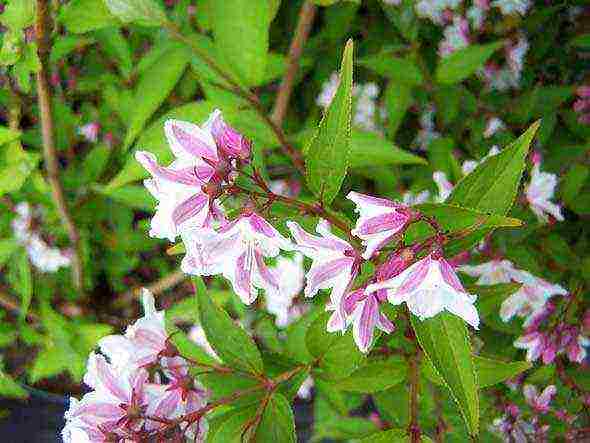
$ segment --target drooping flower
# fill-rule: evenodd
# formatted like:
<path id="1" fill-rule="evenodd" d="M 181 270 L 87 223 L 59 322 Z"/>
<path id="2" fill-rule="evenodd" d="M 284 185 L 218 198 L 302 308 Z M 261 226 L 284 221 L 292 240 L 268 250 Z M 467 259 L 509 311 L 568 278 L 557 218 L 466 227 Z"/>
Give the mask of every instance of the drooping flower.
<path id="1" fill-rule="evenodd" d="M 526 384 L 523 388 L 523 392 L 525 397 L 526 402 L 537 412 L 542 414 L 546 414 L 549 410 L 549 405 L 552 399 L 555 395 L 557 391 L 556 387 L 553 385 L 548 385 L 540 394 L 536 386 L 530 384 Z"/>
<path id="2" fill-rule="evenodd" d="M 270 272 L 274 273 L 278 282 L 278 287 L 272 286 L 265 287 L 266 299 L 265 297 L 267 311 L 275 316 L 275 323 L 277 327 L 282 328 L 287 326 L 302 315 L 306 311 L 306 306 L 293 303 L 295 299 L 303 290 L 305 279 L 305 271 L 303 267 L 303 255 L 296 252 L 292 258 L 280 256 L 278 257 L 274 266 L 270 268 Z"/>
<path id="3" fill-rule="evenodd" d="M 257 298 L 258 289 L 279 288 L 279 281 L 276 275 L 270 271 L 264 260 L 265 257 L 277 257 L 281 250 L 291 250 L 293 245 L 262 217 L 253 212 L 247 211 L 234 220 L 220 227 L 216 232 L 211 230 L 204 233 L 196 233 L 193 238 L 187 238 L 187 258 L 183 265 L 183 270 L 188 273 L 196 275 L 212 275 L 221 273 L 230 281 L 235 292 L 245 304 L 249 305 Z"/>
<path id="4" fill-rule="evenodd" d="M 112 335 L 104 337 L 98 342 L 101 351 L 108 357 L 115 368 L 144 367 L 152 365 L 163 355 L 175 353 L 168 339 L 168 335 L 165 326 L 164 311 L 156 311 L 154 298 L 149 290 L 142 288 L 142 301 L 144 316 L 128 327 L 124 335 Z"/>
<path id="5" fill-rule="evenodd" d="M 438 253 L 432 253 L 391 279 L 369 285 L 365 292 L 369 294 L 380 289 L 387 289 L 388 300 L 393 304 L 397 305 L 405 302 L 412 313 L 422 320 L 433 317 L 445 310 L 462 318 L 476 329 L 479 327 L 479 316 L 474 304 L 476 297 L 466 292 L 450 264 Z"/>
<path id="6" fill-rule="evenodd" d="M 525 189 L 525 195 L 531 209 L 542 223 L 548 222 L 548 218 L 547 213 L 559 221 L 564 221 L 560 206 L 550 201 L 553 198 L 557 184 L 557 175 L 540 171 L 540 162 L 536 161 L 533 166 L 531 173 L 531 178 L 530 182 Z"/>
<path id="7" fill-rule="evenodd" d="M 477 284 L 482 285 L 490 285 L 513 282 L 522 283 L 521 288 L 506 299 L 502 304 L 500 310 L 500 316 L 506 323 L 515 316 L 526 317 L 525 326 L 544 308 L 548 299 L 556 295 L 567 295 L 567 290 L 559 285 L 550 283 L 523 270 L 517 269 L 509 260 L 493 260 L 479 265 L 464 265 L 459 268 L 460 271 L 474 277 L 478 277 Z"/>
<path id="8" fill-rule="evenodd" d="M 144 181 L 145 186 L 158 201 L 156 212 L 151 222 L 150 236 L 167 239 L 172 241 L 188 227 L 209 227 L 214 220 L 222 218 L 222 208 L 215 200 L 221 191 L 221 186 L 233 179 L 233 165 L 236 159 L 243 160 L 249 153 L 250 145 L 248 141 L 223 122 L 220 111 L 216 110 L 212 113 L 207 121 L 200 127 L 191 123 L 174 120 L 168 120 L 165 124 L 165 131 L 168 142 L 176 159 L 167 167 L 159 166 L 154 154 L 144 151 L 137 151 L 135 157 L 151 174 L 153 178 Z"/>
<path id="9" fill-rule="evenodd" d="M 405 205 L 385 199 L 370 196 L 352 191 L 347 195 L 348 199 L 354 202 L 356 206 L 355 210 L 360 214 L 354 229 L 350 232 L 361 239 L 366 249 L 362 256 L 364 259 L 369 259 L 382 247 L 406 227 L 411 217 L 411 210 Z"/>
<path id="10" fill-rule="evenodd" d="M 346 326 L 346 316 L 342 304 L 342 299 L 358 273 L 361 259 L 357 251 L 345 241 L 330 232 L 329 223 L 322 219 L 317 224 L 316 231 L 320 236 L 310 235 L 295 222 L 291 221 L 286 223 L 297 244 L 297 250 L 313 260 L 312 265 L 306 276 L 306 285 L 304 291 L 305 297 L 312 297 L 321 289 L 332 289 L 330 296 L 330 306 L 334 312 L 328 324 L 328 331 L 344 330 Z"/>
<path id="11" fill-rule="evenodd" d="M 443 32 L 443 39 L 439 46 L 439 55 L 444 58 L 458 50 L 467 47 L 469 44 L 469 25 L 466 19 L 458 15 L 454 15 L 452 24 L 446 27 Z"/>

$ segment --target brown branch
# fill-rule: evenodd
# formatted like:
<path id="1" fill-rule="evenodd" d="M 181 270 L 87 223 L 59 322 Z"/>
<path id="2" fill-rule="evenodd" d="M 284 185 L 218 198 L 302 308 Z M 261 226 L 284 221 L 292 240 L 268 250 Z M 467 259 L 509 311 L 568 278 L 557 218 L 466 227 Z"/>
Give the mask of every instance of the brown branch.
<path id="1" fill-rule="evenodd" d="M 49 54 L 51 47 L 50 37 L 51 31 L 50 0 L 37 0 L 37 13 L 35 27 L 38 49 L 38 56 L 42 65 L 36 75 L 43 147 L 43 152 L 47 178 L 52 192 L 52 196 L 60 218 L 67 232 L 74 251 L 72 258 L 73 284 L 79 291 L 83 291 L 83 271 L 80 238 L 78 230 L 74 223 L 67 206 L 62 185 L 59 179 L 59 167 L 55 145 L 50 93 L 50 88 L 48 77 Z"/>
<path id="2" fill-rule="evenodd" d="M 12 299 L 8 294 L 0 293 L 0 306 L 3 306 L 4 308 L 17 314 L 21 314 L 21 308 L 16 300 Z M 29 310 L 26 316 L 30 321 L 35 322 L 39 322 L 39 317 L 34 313 Z"/>
<path id="3" fill-rule="evenodd" d="M 420 443 L 421 439 L 421 431 L 418 419 L 419 411 L 418 396 L 419 398 L 419 384 L 420 380 L 419 371 L 419 366 L 420 350 L 416 345 L 416 353 L 408 359 L 409 368 L 410 394 L 410 405 L 409 409 L 410 415 L 410 419 L 408 427 L 408 432 L 412 443 Z"/>
<path id="4" fill-rule="evenodd" d="M 290 46 L 287 63 L 287 70 L 281 82 L 271 116 L 271 120 L 280 126 L 284 119 L 288 106 L 299 64 L 304 45 L 307 40 L 316 14 L 317 8 L 312 1 L 306 0 L 300 11 L 298 21 L 293 39 Z"/>

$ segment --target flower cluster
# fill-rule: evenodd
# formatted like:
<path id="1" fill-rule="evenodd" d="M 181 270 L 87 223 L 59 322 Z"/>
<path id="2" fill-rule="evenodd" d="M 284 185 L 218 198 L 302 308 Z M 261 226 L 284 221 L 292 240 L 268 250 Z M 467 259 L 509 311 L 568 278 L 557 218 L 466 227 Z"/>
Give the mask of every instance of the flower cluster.
<path id="1" fill-rule="evenodd" d="M 351 324 L 356 343 L 363 353 L 369 350 L 376 327 L 387 333 L 394 329 L 393 323 L 380 311 L 380 304 L 388 301 L 395 305 L 405 302 L 411 312 L 421 319 L 430 318 L 445 310 L 463 318 L 476 329 L 480 321 L 473 305 L 475 298 L 464 290 L 452 267 L 442 256 L 438 243 L 431 244 L 425 257 L 415 262 L 417 256 L 424 247 L 420 244 L 411 249 L 393 250 L 386 256 L 383 248 L 398 239 L 410 224 L 420 219 L 420 214 L 403 204 L 354 192 L 347 196 L 356 206 L 359 217 L 349 235 L 360 239 L 365 250 L 361 253 L 350 243 L 332 233 L 328 221 L 321 218 L 316 229 L 318 235 L 309 234 L 296 222 L 288 221 L 287 226 L 295 243 L 285 237 L 247 203 L 234 220 L 227 220 L 217 198 L 226 193 L 234 193 L 232 184 L 240 170 L 240 163 L 249 161 L 250 143 L 222 121 L 220 111 L 215 111 L 202 128 L 184 122 L 170 121 L 166 123 L 166 133 L 176 160 L 168 167 L 160 167 L 151 153 L 138 152 L 135 157 L 154 175 L 145 185 L 160 200 L 151 224 L 151 235 L 174 240 L 179 234 L 184 242 L 186 253 L 181 266 L 184 272 L 195 275 L 222 275 L 231 282 L 234 291 L 245 304 L 250 305 L 257 299 L 259 290 L 265 291 L 267 309 L 275 315 L 278 326 L 285 326 L 306 309 L 292 303 L 303 289 L 305 297 L 312 297 L 322 290 L 331 290 L 327 308 L 332 314 L 327 326 L 329 331 L 345 331 Z M 378 255 L 386 258 L 369 280 L 359 285 L 355 282 L 364 261 L 373 259 Z M 279 195 L 272 192 L 255 171 L 252 179 L 266 194 L 270 201 L 281 196 L 288 202 L 298 202 L 286 197 L 292 190 L 282 184 Z M 303 281 L 303 256 L 310 257 L 312 264 Z M 267 263 L 268 259 L 275 260 L 274 266 Z M 293 257 L 280 256 L 288 251 Z"/>
<path id="2" fill-rule="evenodd" d="M 99 340 L 101 354 L 95 353 L 90 355 L 84 382 L 92 390 L 80 400 L 72 398 L 65 416 L 67 421 L 62 433 L 64 442 L 106 442 L 147 441 L 151 435 L 166 433 L 169 438 L 188 437 L 192 441 L 203 442 L 208 429 L 206 420 L 194 413 L 205 406 L 208 394 L 189 373 L 189 363 L 181 357 L 169 340 L 164 321 L 164 312 L 156 310 L 152 294 L 145 289 L 142 296 L 144 316 L 128 327 L 124 335 L 111 335 Z"/>
<path id="3" fill-rule="evenodd" d="M 573 105 L 573 109 L 578 115 L 578 122 L 586 125 L 590 124 L 590 86 L 581 86 L 576 91 L 578 98 Z"/>
<path id="4" fill-rule="evenodd" d="M 71 261 L 70 251 L 63 251 L 58 248 L 52 247 L 44 240 L 39 231 L 35 228 L 34 211 L 28 203 L 22 202 L 15 206 L 16 217 L 12 222 L 12 228 L 16 239 L 26 250 L 31 263 L 40 271 L 52 273 L 58 271 L 60 268 L 69 266 Z"/>

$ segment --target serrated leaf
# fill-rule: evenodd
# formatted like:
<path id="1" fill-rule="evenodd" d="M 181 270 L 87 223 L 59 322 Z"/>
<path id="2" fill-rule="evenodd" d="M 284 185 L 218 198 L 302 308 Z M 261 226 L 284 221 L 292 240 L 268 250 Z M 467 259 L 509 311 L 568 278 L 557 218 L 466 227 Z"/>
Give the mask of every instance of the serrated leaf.
<path id="1" fill-rule="evenodd" d="M 507 362 L 476 356 L 474 356 L 474 361 L 478 375 L 479 388 L 485 388 L 497 384 L 514 377 L 527 369 L 531 368 L 532 364 L 525 361 Z"/>
<path id="2" fill-rule="evenodd" d="M 401 383 L 406 379 L 407 373 L 407 365 L 406 361 L 400 358 L 395 358 L 385 361 L 369 362 L 356 370 L 346 378 L 338 380 L 334 383 L 334 387 L 340 390 L 363 393 L 372 393 L 385 390 L 391 387 Z"/>
<path id="3" fill-rule="evenodd" d="M 355 63 L 372 70 L 378 74 L 402 84 L 410 86 L 415 86 L 420 85 L 423 81 L 423 77 L 421 71 L 411 60 L 402 58 L 394 57 L 386 53 L 379 53 L 359 59 Z"/>
<path id="4" fill-rule="evenodd" d="M 458 50 L 446 57 L 441 59 L 435 73 L 436 81 L 442 84 L 453 84 L 461 81 L 475 73 L 488 59 L 493 53 L 503 45 L 502 41 L 483 45 L 472 45 Z"/>
<path id="5" fill-rule="evenodd" d="M 411 322 L 420 346 L 450 390 L 453 397 L 457 403 L 462 414 L 470 434 L 475 435 L 479 434 L 479 407 L 477 375 L 472 358 L 471 347 L 466 326 L 461 318 L 445 312 L 434 317 L 422 321 L 412 315 Z"/>
<path id="6" fill-rule="evenodd" d="M 224 0 L 223 2 L 217 1 L 210 3 L 212 15 L 213 32 L 217 51 L 247 85 L 256 84 L 264 77 L 269 43 L 269 28 L 271 16 L 271 11 L 269 0 L 261 0 L 253 2 L 249 0 Z"/>
<path id="7" fill-rule="evenodd" d="M 126 133 L 124 144 L 124 149 L 129 148 L 153 114 L 160 106 L 172 91 L 184 72 L 189 62 L 191 55 L 184 46 L 176 45 L 170 48 L 161 55 L 159 59 L 143 72 L 135 90 L 132 108 L 134 111 Z"/>
<path id="8" fill-rule="evenodd" d="M 106 5 L 104 0 L 73 0 L 63 5 L 60 8 L 59 20 L 66 28 L 71 33 L 83 33 L 112 26 L 116 26 L 121 23 L 109 10 Z"/>
<path id="9" fill-rule="evenodd" d="M 234 368 L 257 374 L 261 374 L 263 370 L 263 363 L 259 350 L 244 329 L 234 323 L 223 309 L 215 305 L 207 293 L 205 285 L 199 277 L 193 279 L 198 299 L 199 317 L 208 341 L 219 356 L 226 364 Z"/>
<path id="10" fill-rule="evenodd" d="M 525 161 L 532 140 L 539 126 L 539 122 L 536 122 L 523 134 L 509 146 L 496 155 L 488 158 L 456 185 L 446 202 L 468 208 L 499 215 L 505 215 L 513 204 L 525 166 Z"/>
<path id="11" fill-rule="evenodd" d="M 271 396 L 266 405 L 256 432 L 255 441 L 261 443 L 275 443 L 280 442 L 291 443 L 295 443 L 296 439 L 294 417 L 289 403 L 285 397 L 279 393 L 276 393 Z"/>
<path id="12" fill-rule="evenodd" d="M 349 163 L 351 131 L 352 105 L 353 62 L 353 43 L 350 39 L 346 45 L 342 59 L 340 75 L 340 83 L 336 93 L 324 115 L 317 130 L 310 141 L 306 150 L 306 170 L 307 181 L 311 190 L 326 204 L 330 204 L 336 196 L 346 175 Z"/>

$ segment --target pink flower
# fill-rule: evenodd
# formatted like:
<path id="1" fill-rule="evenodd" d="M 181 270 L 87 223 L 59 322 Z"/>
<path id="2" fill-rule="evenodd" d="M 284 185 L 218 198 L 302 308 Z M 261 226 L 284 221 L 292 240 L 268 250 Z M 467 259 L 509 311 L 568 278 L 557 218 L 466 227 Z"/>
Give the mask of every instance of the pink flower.
<path id="1" fill-rule="evenodd" d="M 454 16 L 452 20 L 452 25 L 446 27 L 443 32 L 444 36 L 439 47 L 439 55 L 442 57 L 446 57 L 456 51 L 469 45 L 469 25 L 466 19 L 460 16 Z"/>
<path id="2" fill-rule="evenodd" d="M 78 128 L 78 133 L 84 137 L 88 141 L 93 143 L 97 142 L 100 129 L 100 124 L 97 122 L 92 122 Z"/>
<path id="3" fill-rule="evenodd" d="M 540 163 L 535 163 L 532 169 L 530 182 L 525 189 L 525 196 L 532 210 L 541 222 L 547 222 L 548 218 L 547 213 L 559 221 L 565 220 L 562 215 L 560 206 L 550 201 L 553 198 L 557 184 L 557 175 L 540 171 Z"/>
<path id="4" fill-rule="evenodd" d="M 79 402 L 73 399 L 65 417 L 72 427 L 63 430 L 75 434 L 86 430 L 90 441 L 108 441 L 99 439 L 101 434 L 115 434 L 121 437 L 126 437 L 139 430 L 143 427 L 145 422 L 144 415 L 148 407 L 148 400 L 145 389 L 148 373 L 143 369 L 119 372 L 107 362 L 102 355 L 90 354 L 86 382 L 90 381 L 90 386 L 95 389 L 83 397 Z"/>
<path id="5" fill-rule="evenodd" d="M 382 282 L 369 285 L 366 290 L 367 295 L 380 289 L 387 289 L 388 300 L 395 305 L 405 302 L 412 313 L 422 320 L 433 317 L 445 310 L 464 319 L 468 323 L 477 329 L 479 325 L 479 316 L 474 304 L 476 297 L 466 292 L 453 269 L 444 258 L 437 253 L 432 253 L 396 276 Z"/>
<path id="6" fill-rule="evenodd" d="M 267 266 L 264 261 L 264 257 L 277 257 L 281 250 L 292 250 L 292 244 L 285 238 L 261 216 L 251 212 L 245 212 L 236 219 L 222 226 L 217 232 L 209 231 L 203 234 L 195 233 L 194 237 L 187 242 L 187 257 L 183 263 L 183 270 L 188 273 L 198 275 L 212 275 L 221 273 L 231 281 L 234 290 L 243 302 L 249 306 L 257 297 L 257 289 L 274 288 L 278 290 L 279 284 L 278 278 Z"/>
<path id="7" fill-rule="evenodd" d="M 332 332 L 338 330 L 344 330 L 346 326 L 346 316 L 342 304 L 342 298 L 348 290 L 359 270 L 361 259 L 356 250 L 346 242 L 330 232 L 329 224 L 323 219 L 317 223 L 316 231 L 320 236 L 310 235 L 296 223 L 291 221 L 286 222 L 297 244 L 297 249 L 306 256 L 313 260 L 312 265 L 306 276 L 307 282 L 304 292 L 306 297 L 312 297 L 321 289 L 332 289 L 330 297 L 330 309 L 335 311 L 328 323 L 328 330 Z"/>
<path id="8" fill-rule="evenodd" d="M 553 385 L 547 386 L 540 394 L 535 386 L 530 384 L 526 384 L 523 388 L 523 392 L 525 397 L 526 402 L 537 412 L 543 414 L 547 413 L 549 410 L 549 405 L 552 399 L 555 395 L 557 391 L 556 387 Z"/>
<path id="9" fill-rule="evenodd" d="M 226 124 L 221 115 L 221 112 L 213 120 L 211 127 L 211 132 L 218 148 L 225 157 L 230 158 L 244 160 L 248 160 L 251 154 L 251 142 L 245 137 L 230 126 Z"/>
<path id="10" fill-rule="evenodd" d="M 176 159 L 167 167 L 159 166 L 154 154 L 144 151 L 136 151 L 135 158 L 152 174 L 153 178 L 144 181 L 145 186 L 158 201 L 157 209 L 151 223 L 150 235 L 159 238 L 167 238 L 172 241 L 188 226 L 202 227 L 210 226 L 213 220 L 222 218 L 222 209 L 214 200 L 220 193 L 220 186 L 231 178 L 232 165 L 231 160 L 224 155 L 230 146 L 234 147 L 236 135 L 226 136 L 221 127 L 225 127 L 221 119 L 221 112 L 216 109 L 201 127 L 187 122 L 168 120 L 165 124 L 165 131 L 168 142 Z M 223 144 L 224 150 L 218 149 L 212 126 L 217 126 L 216 132 L 219 142 Z"/>
<path id="11" fill-rule="evenodd" d="M 514 346 L 519 349 L 524 349 L 527 351 L 526 358 L 529 361 L 534 361 L 543 355 L 543 360 L 546 364 L 552 362 L 555 355 L 555 351 L 546 346 L 547 342 L 544 335 L 540 332 L 534 331 L 520 337 L 514 342 Z"/>
<path id="12" fill-rule="evenodd" d="M 411 216 L 411 210 L 405 205 L 385 199 L 373 197 L 355 192 L 350 192 L 347 196 L 348 199 L 353 201 L 356 206 L 356 210 L 360 215 L 355 227 L 351 232 L 354 235 L 361 238 L 366 249 L 362 257 L 368 260 L 382 247 L 390 241 L 394 236 L 405 228 L 410 220 Z"/>
<path id="13" fill-rule="evenodd" d="M 156 311 L 153 295 L 145 287 L 142 291 L 142 301 L 144 312 L 144 316 L 128 327 L 124 336 L 118 335 L 112 335 L 102 338 L 98 344 L 102 352 L 109 357 L 112 364 L 117 368 L 142 367 L 154 364 L 163 355 L 174 354 L 175 350 L 169 341 L 165 326 L 164 311 Z"/>

